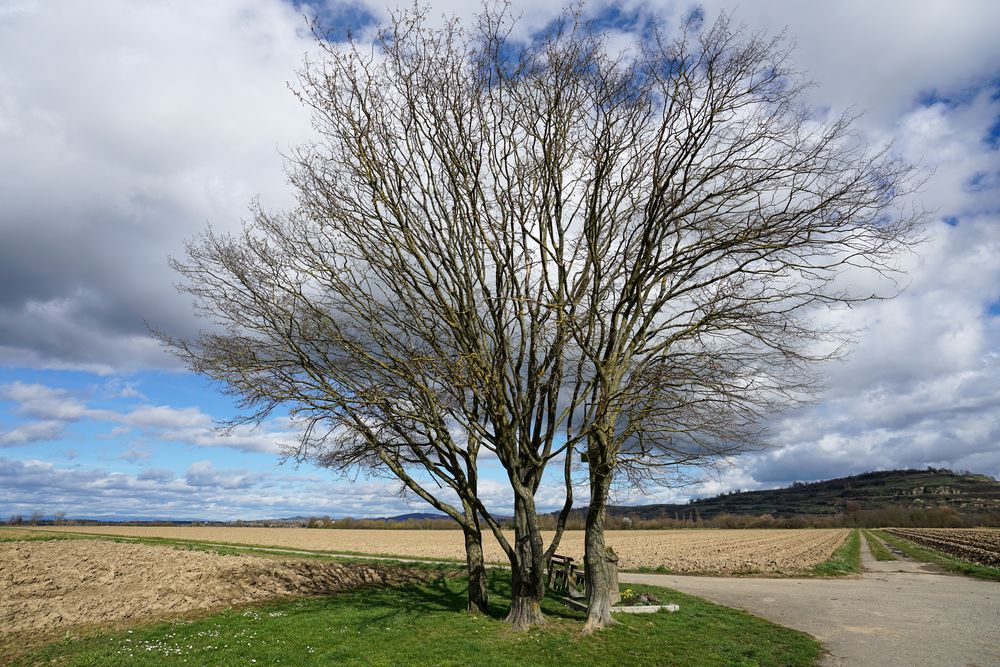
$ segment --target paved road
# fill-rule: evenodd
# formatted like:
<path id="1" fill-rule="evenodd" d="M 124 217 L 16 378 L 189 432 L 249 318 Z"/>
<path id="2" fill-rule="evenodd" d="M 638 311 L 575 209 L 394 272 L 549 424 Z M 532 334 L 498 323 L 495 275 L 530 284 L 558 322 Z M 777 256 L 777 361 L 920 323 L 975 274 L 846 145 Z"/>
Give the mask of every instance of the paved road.
<path id="1" fill-rule="evenodd" d="M 747 611 L 782 625 L 798 629 L 817 637 L 829 652 L 822 664 L 830 666 L 973 667 L 1000 667 L 1000 584 L 947 574 L 936 568 L 904 557 L 897 561 L 877 562 L 871 556 L 866 544 L 862 541 L 862 576 L 849 579 L 778 579 L 699 577 L 621 573 L 621 582 L 661 585 Z"/>

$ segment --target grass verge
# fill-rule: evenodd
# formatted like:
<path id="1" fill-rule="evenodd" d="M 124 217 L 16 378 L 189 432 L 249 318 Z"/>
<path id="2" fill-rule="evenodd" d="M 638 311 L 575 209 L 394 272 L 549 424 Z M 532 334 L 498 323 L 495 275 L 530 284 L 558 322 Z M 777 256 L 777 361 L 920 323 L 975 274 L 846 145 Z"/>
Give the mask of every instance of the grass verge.
<path id="1" fill-rule="evenodd" d="M 976 578 L 993 581 L 1000 581 L 1000 568 L 989 567 L 968 562 L 890 534 L 880 530 L 875 530 L 876 535 L 914 559 L 937 565 L 948 571 Z"/>
<path id="2" fill-rule="evenodd" d="M 580 636 L 583 614 L 567 609 L 554 599 L 545 600 L 544 608 L 550 623 L 524 633 L 513 633 L 502 619 L 509 597 L 509 575 L 501 571 L 491 572 L 491 613 L 485 616 L 464 614 L 466 589 L 464 580 L 447 578 L 395 588 L 369 588 L 329 596 L 229 610 L 199 619 L 169 622 L 141 628 L 78 638 L 69 637 L 20 658 L 13 664 L 24 665 L 55 662 L 62 665 L 274 665 L 346 664 L 351 665 L 532 665 L 605 664 L 710 666 L 814 665 L 823 651 L 814 638 L 748 614 L 657 587 L 631 586 L 680 605 L 680 612 L 618 617 L 622 623 L 592 636 Z"/>
<path id="3" fill-rule="evenodd" d="M 829 559 L 812 567 L 807 573 L 814 576 L 845 576 L 860 573 L 860 537 L 858 529 L 853 529 L 842 545 L 835 550 Z"/>
<path id="4" fill-rule="evenodd" d="M 36 532 L 27 530 L 13 529 L 0 529 L 0 542 L 32 541 L 45 540 L 66 539 L 53 534 Z"/>
<path id="5" fill-rule="evenodd" d="M 896 556 L 892 554 L 878 538 L 877 536 L 873 535 L 871 531 L 865 529 L 864 533 L 869 550 L 874 558 L 878 561 L 892 561 L 897 560 Z"/>

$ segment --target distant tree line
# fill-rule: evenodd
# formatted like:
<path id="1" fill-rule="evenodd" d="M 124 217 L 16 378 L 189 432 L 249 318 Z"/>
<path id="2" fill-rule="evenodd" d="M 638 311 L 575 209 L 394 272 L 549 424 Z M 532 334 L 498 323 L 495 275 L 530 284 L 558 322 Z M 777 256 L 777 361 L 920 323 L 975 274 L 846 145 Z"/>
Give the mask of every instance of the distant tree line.
<path id="1" fill-rule="evenodd" d="M 62 511 L 57 512 L 50 518 L 46 518 L 43 512 L 37 511 L 33 511 L 26 520 L 23 514 L 12 514 L 6 521 L 7 525 L 17 526 L 22 525 L 62 525 L 71 523 L 65 519 L 66 513 Z"/>
<path id="2" fill-rule="evenodd" d="M 604 521 L 605 530 L 649 530 L 703 528 L 726 529 L 782 529 L 860 527 L 866 528 L 889 527 L 961 528 L 982 527 L 1000 527 L 1000 512 L 961 512 L 946 506 L 931 508 L 911 508 L 894 506 L 874 509 L 849 508 L 846 512 L 833 515 L 801 515 L 786 517 L 775 517 L 769 514 L 759 515 L 742 515 L 725 513 L 704 519 L 697 511 L 681 517 L 666 516 L 646 518 L 628 515 L 609 515 Z M 324 526 L 309 526 L 343 529 L 453 530 L 459 528 L 451 519 L 410 519 L 401 521 L 343 518 Z M 571 515 L 565 522 L 565 530 L 585 530 L 584 516 Z M 540 530 L 555 530 L 558 516 L 554 515 L 539 515 Z M 514 529 L 513 521 L 501 521 L 506 529 Z"/>
<path id="3" fill-rule="evenodd" d="M 896 506 L 862 510 L 856 503 L 848 502 L 843 513 L 827 515 L 807 514 L 777 518 L 770 514 L 756 515 L 723 513 L 705 519 L 696 511 L 680 515 L 644 518 L 633 515 L 612 514 L 606 517 L 604 524 L 605 530 L 653 530 L 703 528 L 724 529 L 780 529 L 853 527 L 948 528 L 1000 527 L 1000 511 L 961 512 L 951 507 L 915 508 Z M 113 522 L 85 519 L 67 519 L 65 512 L 58 512 L 48 519 L 40 512 L 33 512 L 26 517 L 22 514 L 11 514 L 5 523 L 11 526 L 34 525 L 101 525 L 156 526 L 201 525 L 244 527 L 285 527 L 292 526 L 319 529 L 436 530 L 456 530 L 462 528 L 449 518 L 416 518 L 397 520 L 343 517 L 335 520 L 328 515 L 307 517 L 292 520 L 183 522 L 159 521 L 131 521 Z M 539 529 L 549 531 L 556 530 L 558 517 L 550 514 L 539 515 Z M 565 522 L 565 530 L 585 530 L 585 518 L 581 515 L 571 515 Z M 503 529 L 514 530 L 513 519 L 500 519 Z"/>

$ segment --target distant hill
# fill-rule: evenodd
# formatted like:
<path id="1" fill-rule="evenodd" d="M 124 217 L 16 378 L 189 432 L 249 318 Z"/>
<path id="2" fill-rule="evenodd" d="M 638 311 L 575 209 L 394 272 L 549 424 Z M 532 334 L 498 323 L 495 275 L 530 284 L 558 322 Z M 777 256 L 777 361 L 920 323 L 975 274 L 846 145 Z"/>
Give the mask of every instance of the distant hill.
<path id="1" fill-rule="evenodd" d="M 451 520 L 449 516 L 441 513 L 424 513 L 416 512 L 387 517 L 381 517 L 370 520 L 378 521 L 399 522 L 414 520 Z"/>
<path id="2" fill-rule="evenodd" d="M 812 483 L 796 483 L 787 488 L 730 493 L 711 498 L 693 500 L 687 504 L 661 504 L 630 506 L 609 506 L 609 517 L 630 517 L 634 519 L 654 519 L 671 518 L 690 520 L 696 516 L 707 520 L 722 514 L 782 517 L 836 515 L 858 510 L 874 510 L 890 508 L 927 509 L 946 506 L 960 513 L 979 513 L 1000 512 L 1000 483 L 987 475 L 959 473 L 944 469 L 878 471 Z M 587 511 L 580 508 L 573 513 L 581 517 Z"/>
<path id="3" fill-rule="evenodd" d="M 442 513 L 430 512 L 413 512 L 387 517 L 380 517 L 362 518 L 361 521 L 381 522 L 394 523 L 398 522 L 436 520 L 444 520 L 451 521 L 450 517 Z M 265 522 L 286 524 L 293 525 L 307 525 L 311 521 L 315 522 L 318 517 L 297 516 L 288 518 L 272 520 L 262 520 Z M 346 518 L 342 518 L 338 521 L 344 521 Z M 353 520 L 347 516 L 346 520 Z M 323 517 L 324 520 L 329 517 Z"/>

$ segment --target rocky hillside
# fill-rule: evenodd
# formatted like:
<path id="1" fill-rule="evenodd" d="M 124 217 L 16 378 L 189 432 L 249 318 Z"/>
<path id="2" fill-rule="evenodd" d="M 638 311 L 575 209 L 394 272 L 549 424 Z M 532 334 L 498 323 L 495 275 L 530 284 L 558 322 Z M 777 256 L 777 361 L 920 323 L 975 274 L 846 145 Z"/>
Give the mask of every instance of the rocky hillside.
<path id="1" fill-rule="evenodd" d="M 690 519 L 695 515 L 707 520 L 721 514 L 785 517 L 804 515 L 835 515 L 854 511 L 892 508 L 923 509 L 945 506 L 962 513 L 1000 512 L 1000 483 L 988 476 L 932 468 L 923 470 L 900 470 L 871 472 L 842 478 L 810 483 L 795 483 L 787 488 L 730 493 L 711 498 L 694 500 L 690 504 L 676 505 L 667 504 L 611 507 L 609 515 L 645 519 L 667 518 Z"/>

